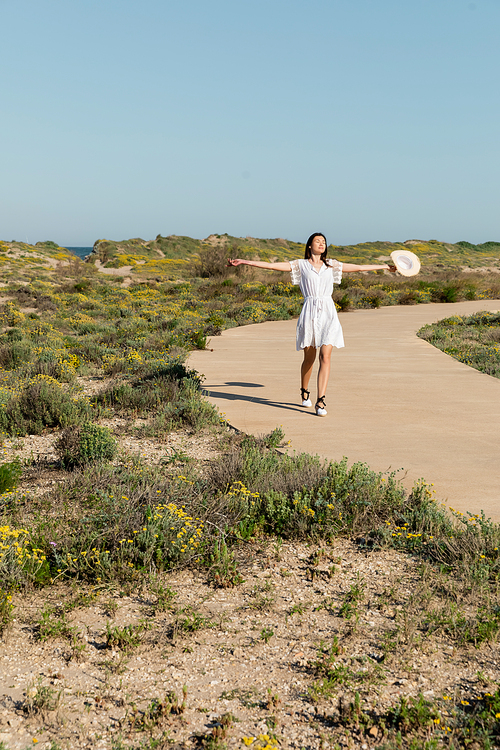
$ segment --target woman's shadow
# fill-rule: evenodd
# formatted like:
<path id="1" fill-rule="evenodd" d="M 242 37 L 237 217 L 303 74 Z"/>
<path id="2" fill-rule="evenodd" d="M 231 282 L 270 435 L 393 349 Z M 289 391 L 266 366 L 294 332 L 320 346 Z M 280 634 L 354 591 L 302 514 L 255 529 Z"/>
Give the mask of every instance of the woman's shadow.
<path id="1" fill-rule="evenodd" d="M 264 388 L 263 384 L 244 382 L 231 381 L 220 384 L 215 384 L 203 387 L 203 392 L 210 397 L 232 401 L 241 401 L 251 403 L 256 403 L 278 409 L 286 410 L 315 416 L 314 412 L 308 410 L 301 407 L 294 403 L 279 402 L 257 396 L 250 396 L 245 394 L 235 393 L 219 390 L 225 387 L 252 388 Z"/>

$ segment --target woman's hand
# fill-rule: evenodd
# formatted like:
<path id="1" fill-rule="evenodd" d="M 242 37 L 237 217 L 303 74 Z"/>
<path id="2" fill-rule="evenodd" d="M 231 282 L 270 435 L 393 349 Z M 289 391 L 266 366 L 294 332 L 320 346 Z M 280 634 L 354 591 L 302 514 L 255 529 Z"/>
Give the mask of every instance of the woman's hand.
<path id="1" fill-rule="evenodd" d="M 246 262 L 246 261 L 242 259 L 228 259 L 228 266 L 236 266 L 247 263 Z"/>
<path id="2" fill-rule="evenodd" d="M 397 271 L 397 267 L 396 266 L 391 264 L 392 265 L 388 265 L 387 268 L 391 273 L 395 273 Z"/>

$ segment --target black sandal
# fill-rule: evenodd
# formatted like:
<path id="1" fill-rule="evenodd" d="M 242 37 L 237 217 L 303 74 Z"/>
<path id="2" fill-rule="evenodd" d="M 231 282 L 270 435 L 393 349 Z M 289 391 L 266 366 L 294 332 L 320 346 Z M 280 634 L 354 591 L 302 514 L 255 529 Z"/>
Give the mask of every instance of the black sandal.
<path id="1" fill-rule="evenodd" d="M 327 414 L 325 399 L 325 396 L 321 396 L 323 397 L 319 397 L 315 405 L 316 414 L 319 416 L 326 416 Z"/>
<path id="2" fill-rule="evenodd" d="M 310 399 L 310 393 L 307 389 L 303 388 L 301 388 L 302 406 L 304 407 L 308 407 L 312 406 L 312 403 Z"/>

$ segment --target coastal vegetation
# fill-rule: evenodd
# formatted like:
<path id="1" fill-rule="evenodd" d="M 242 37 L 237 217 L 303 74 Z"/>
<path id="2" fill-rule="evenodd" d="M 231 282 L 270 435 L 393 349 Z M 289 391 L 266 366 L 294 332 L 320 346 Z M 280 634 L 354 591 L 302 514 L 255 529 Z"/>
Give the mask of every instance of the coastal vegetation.
<path id="1" fill-rule="evenodd" d="M 13 692 L 4 700 L 10 728 L 21 718 L 32 743 L 50 747 L 157 748 L 179 746 L 204 748 L 347 747 L 362 743 L 391 749 L 494 748 L 500 740 L 500 686 L 498 678 L 500 619 L 500 527 L 480 515 L 446 510 L 425 480 L 406 491 L 396 473 L 376 474 L 364 463 L 324 462 L 308 454 L 288 455 L 282 448 L 286 437 L 279 427 L 263 438 L 236 433 L 203 396 L 203 377 L 185 364 L 189 349 L 209 347 L 210 338 L 228 327 L 298 315 L 302 297 L 284 276 L 226 267 L 229 255 L 278 259 L 302 256 L 302 245 L 281 240 L 255 240 L 213 235 L 205 241 L 159 236 L 154 241 L 98 242 L 86 263 L 54 243 L 0 243 L 0 430 L 5 459 L 0 465 L 0 633 L 10 656 L 25 651 L 56 665 L 20 687 L 12 674 Z M 415 279 L 360 274 L 343 282 L 335 299 L 339 309 L 500 297 L 500 244 L 407 243 L 423 260 L 423 273 Z M 453 316 L 419 334 L 460 360 L 499 377 L 499 314 L 483 313 L 467 318 Z M 400 244 L 368 243 L 331 251 L 343 260 L 366 262 L 385 257 Z M 261 663 L 258 687 L 239 684 L 231 663 Z M 96 679 L 84 688 L 60 672 L 84 664 Z M 23 452 L 24 440 L 50 441 L 51 454 Z M 199 676 L 199 698 L 179 681 L 183 669 Z M 0 748 L 10 748 L 13 732 L 0 726 Z M 155 682 L 146 686 L 143 673 L 134 689 L 134 675 L 155 670 Z M 287 670 L 278 690 L 270 665 Z M 204 677 L 216 660 L 219 671 L 209 685 Z M 235 684 L 220 682 L 225 669 Z"/>
<path id="2" fill-rule="evenodd" d="M 488 375 L 495 377 L 500 377 L 500 313 L 490 312 L 481 312 L 468 316 L 453 316 L 442 320 L 435 324 L 423 327 L 417 334 L 422 338 L 456 359 Z"/>

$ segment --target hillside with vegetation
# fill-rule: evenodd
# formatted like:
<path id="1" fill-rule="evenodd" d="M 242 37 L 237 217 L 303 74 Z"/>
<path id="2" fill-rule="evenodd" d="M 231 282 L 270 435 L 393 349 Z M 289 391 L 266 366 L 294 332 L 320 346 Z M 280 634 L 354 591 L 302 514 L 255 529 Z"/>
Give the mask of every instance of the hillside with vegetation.
<path id="1" fill-rule="evenodd" d="M 304 243 L 281 239 L 238 238 L 225 234 L 213 234 L 203 240 L 182 236 L 157 236 L 153 241 L 136 238 L 119 241 L 101 239 L 96 241 L 86 263 L 105 269 L 121 269 L 130 266 L 132 274 L 139 282 L 159 274 L 163 277 L 177 278 L 180 272 L 189 277 L 222 274 L 227 257 L 240 257 L 270 261 L 279 261 L 303 256 Z M 354 245 L 329 245 L 329 255 L 346 262 L 371 263 L 388 258 L 393 250 L 410 249 L 421 258 L 423 274 L 447 271 L 460 272 L 500 272 L 500 242 L 493 241 L 475 245 L 465 241 L 450 243 L 434 240 L 421 240 L 412 239 L 402 242 L 367 242 Z M 21 242 L 0 241 L 0 264 L 3 276 L 10 276 L 12 272 L 20 280 L 32 277 L 31 271 L 41 272 L 74 262 L 75 256 L 67 249 L 51 241 L 41 242 L 31 245 Z"/>
<path id="2" fill-rule="evenodd" d="M 204 240 L 198 240 L 187 237 L 175 236 L 163 237 L 159 235 L 152 241 L 135 239 L 118 242 L 99 239 L 95 244 L 89 262 L 99 261 L 103 267 L 118 268 L 131 265 L 139 276 L 162 271 L 166 273 L 181 269 L 183 265 L 196 270 L 200 260 L 210 259 L 212 263 L 228 257 L 240 257 L 270 261 L 279 261 L 303 256 L 304 244 L 282 239 L 239 238 L 224 234 L 210 236 Z M 382 257 L 387 258 L 393 250 L 410 249 L 419 256 L 426 271 L 444 268 L 463 271 L 481 268 L 500 269 L 500 242 L 491 242 L 475 245 L 464 241 L 455 244 L 437 241 L 408 240 L 400 243 L 384 242 L 370 242 L 347 246 L 329 245 L 329 254 L 346 262 L 361 263 L 374 263 Z"/>

